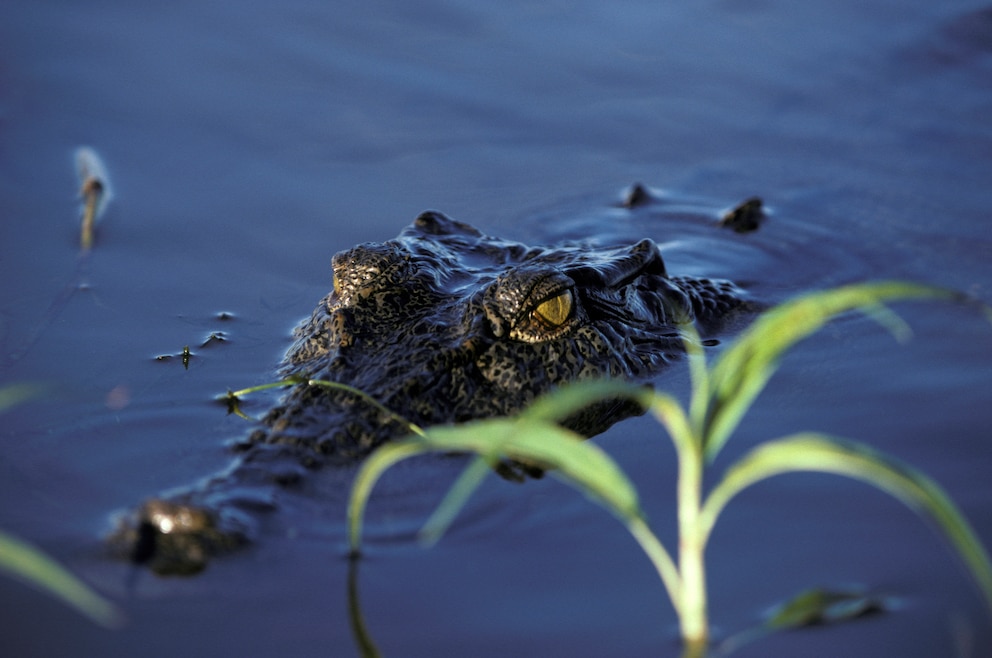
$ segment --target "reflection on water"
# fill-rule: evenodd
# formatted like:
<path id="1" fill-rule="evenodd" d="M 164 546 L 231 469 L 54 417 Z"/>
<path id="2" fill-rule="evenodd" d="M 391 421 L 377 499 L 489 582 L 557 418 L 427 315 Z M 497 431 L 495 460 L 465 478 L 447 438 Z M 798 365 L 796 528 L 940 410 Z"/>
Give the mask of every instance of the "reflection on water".
<path id="1" fill-rule="evenodd" d="M 363 658 L 376 658 L 381 655 L 366 625 L 360 602 L 359 592 L 358 569 L 359 559 L 350 559 L 348 565 L 347 593 L 349 618 L 354 639 L 359 655 Z"/>
<path id="2" fill-rule="evenodd" d="M 859 279 L 900 277 L 951 286 L 990 300 L 987 188 L 992 139 L 988 8 L 924 2 L 746 3 L 486 3 L 310 2 L 141 6 L 110 1 L 82 4 L 55 0 L 8 7 L 0 31 L 0 291 L 0 380 L 48 383 L 51 398 L 10 412 L 0 439 L 0 526 L 41 546 L 127 606 L 133 626 L 109 637 L 14 585 L 0 585 L 0 606 L 23 613 L 0 632 L 0 643 L 20 654 L 319 652 L 352 645 L 340 592 L 346 588 L 346 565 L 335 560 L 350 473 L 321 474 L 287 515 L 266 520 L 264 546 L 191 584 L 142 578 L 127 592 L 120 569 L 97 554 L 108 511 L 216 471 L 230 460 L 223 442 L 245 435 L 246 425 L 214 406 L 214 395 L 267 380 L 288 342 L 288 331 L 330 288 L 329 257 L 359 242 L 388 239 L 425 208 L 435 208 L 499 236 L 524 241 L 659 242 L 671 271 L 741 280 L 771 302 L 805 290 Z M 405 539 L 453 469 L 412 463 L 385 493 L 379 528 L 384 554 L 363 566 L 363 602 L 384 655 L 486 654 L 675 655 L 670 618 L 647 571 L 607 519 L 552 484 L 487 487 L 444 547 L 425 553 Z M 990 652 L 992 633 L 978 602 L 937 543 L 929 551 L 912 518 L 855 488 L 784 480 L 743 499 L 712 546 L 714 618 L 729 631 L 749 626 L 765 603 L 812 584 L 865 582 L 906 597 L 912 605 L 876 620 L 813 634 L 789 634 L 746 648 L 740 655 L 800 655 L 814 646 L 836 655 L 948 655 L 957 627 L 970 629 L 973 657 Z M 959 499 L 987 543 L 992 543 L 992 489 L 987 479 L 990 373 L 982 356 L 992 353 L 988 326 L 955 312 L 906 310 L 917 337 L 901 348 L 869 323 L 846 319 L 793 354 L 743 430 L 740 449 L 759 439 L 806 427 L 862 438 L 927 469 Z M 598 440 L 627 467 L 661 526 L 671 505 L 667 454 L 636 419 Z M 115 198 L 101 221 L 82 289 L 76 289 L 79 218 L 73 151 L 82 143 L 97 149 L 113 176 Z M 770 217 L 761 230 L 736 242 L 709 231 L 719 213 L 752 194 L 763 197 Z M 658 188 L 657 202 L 619 214 L 620 192 L 637 180 Z M 183 363 L 154 358 L 200 344 L 214 330 L 228 338 Z M 821 485 L 835 505 L 814 523 L 800 502 Z M 659 383 L 679 391 L 686 373 L 674 368 Z M 459 585 L 473 576 L 484 595 Z M 446 633 L 423 633 L 445 619 Z"/>

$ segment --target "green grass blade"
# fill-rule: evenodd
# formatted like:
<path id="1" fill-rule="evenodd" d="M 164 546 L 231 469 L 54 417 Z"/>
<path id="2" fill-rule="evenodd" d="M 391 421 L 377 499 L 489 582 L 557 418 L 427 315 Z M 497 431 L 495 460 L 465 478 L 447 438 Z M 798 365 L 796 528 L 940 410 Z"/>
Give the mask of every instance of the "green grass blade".
<path id="1" fill-rule="evenodd" d="M 424 438 L 414 439 L 417 443 L 432 450 L 446 452 L 470 452 L 491 458 L 508 458 L 535 465 L 578 485 L 586 493 L 623 519 L 640 517 L 641 513 L 636 491 L 617 465 L 596 445 L 586 442 L 576 434 L 553 423 L 499 418 L 452 426 L 430 428 Z"/>
<path id="2" fill-rule="evenodd" d="M 622 519 L 640 518 L 641 513 L 636 492 L 621 470 L 602 450 L 573 433 L 555 424 L 536 421 L 526 422 L 503 418 L 499 418 L 452 426 L 433 427 L 424 434 L 381 446 L 365 462 L 356 477 L 348 509 L 350 543 L 354 552 L 359 548 L 362 517 L 374 484 L 388 468 L 403 459 L 427 452 L 470 452 L 492 459 L 505 458 L 517 460 L 547 469 L 573 483 Z M 470 490 L 462 490 L 457 499 L 465 500 Z M 444 514 L 451 514 L 457 510 L 451 507 Z"/>
<path id="3" fill-rule="evenodd" d="M 365 392 L 349 385 L 334 381 L 315 379 L 308 379 L 307 384 L 311 386 L 318 386 L 329 389 L 342 391 L 357 397 L 375 408 L 388 417 L 405 426 L 410 433 L 418 435 L 423 435 L 423 430 L 419 426 L 396 413 Z"/>
<path id="4" fill-rule="evenodd" d="M 366 624 L 359 597 L 358 570 L 358 560 L 353 558 L 349 561 L 347 585 L 349 619 L 353 638 L 361 658 L 381 658 L 381 654 Z"/>
<path id="5" fill-rule="evenodd" d="M 429 546 L 434 544 L 441 538 L 474 491 L 491 471 L 492 467 L 486 458 L 478 456 L 466 468 L 424 525 L 420 533 L 421 542 Z"/>
<path id="6" fill-rule="evenodd" d="M 657 537 L 642 519 L 633 519 L 626 523 L 627 528 L 650 560 L 660 577 L 675 611 L 681 619 L 683 612 L 683 582 L 677 566 L 669 553 Z"/>
<path id="7" fill-rule="evenodd" d="M 361 400 L 395 421 L 405 426 L 408 432 L 420 435 L 424 434 L 422 428 L 405 418 L 397 414 L 370 395 L 361 390 L 354 387 L 340 382 L 295 376 L 291 376 L 277 381 L 229 392 L 221 397 L 228 405 L 230 412 L 250 420 L 250 418 L 240 411 L 239 405 L 241 397 L 266 390 L 304 384 L 345 392 Z"/>
<path id="8" fill-rule="evenodd" d="M 624 398 L 643 401 L 645 393 L 649 391 L 646 387 L 621 380 L 598 379 L 580 382 L 564 386 L 551 394 L 541 396 L 518 416 L 523 421 L 538 421 L 555 423 L 563 421 L 572 415 L 597 402 L 615 398 Z"/>
<path id="9" fill-rule="evenodd" d="M 123 622 L 123 615 L 114 605 L 97 594 L 83 582 L 37 549 L 7 534 L 0 532 L 0 569 L 58 598 L 100 625 L 111 628 L 120 626 Z"/>
<path id="10" fill-rule="evenodd" d="M 668 394 L 652 391 L 646 399 L 648 408 L 651 413 L 666 429 L 675 446 L 676 451 L 681 455 L 689 454 L 687 451 L 698 451 L 700 437 L 696 433 L 685 412 L 677 400 Z"/>
<path id="11" fill-rule="evenodd" d="M 362 524 L 367 503 L 375 484 L 385 471 L 400 461 L 429 451 L 429 447 L 425 446 L 414 440 L 407 440 L 383 445 L 370 455 L 362 465 L 353 484 L 347 511 L 350 547 L 352 554 L 358 554 L 360 550 Z"/>
<path id="12" fill-rule="evenodd" d="M 352 549 L 357 552 L 361 529 L 361 519 L 372 487 L 385 470 L 402 459 L 428 451 L 474 453 L 484 458 L 482 465 L 498 459 L 512 459 L 535 465 L 548 470 L 550 474 L 571 484 L 604 507 L 622 521 L 644 550 L 660 575 L 674 605 L 678 610 L 680 582 L 678 570 L 669 553 L 645 524 L 636 491 L 621 469 L 600 448 L 561 426 L 545 420 L 496 418 L 459 425 L 429 428 L 425 434 L 382 446 L 373 453 L 358 472 L 349 503 L 349 521 Z M 482 479 L 478 460 L 467 468 L 425 528 L 429 539 L 446 526 L 457 513 Z M 569 396 L 565 403 L 549 405 L 546 417 L 553 418 L 576 400 L 575 393 L 561 393 Z M 610 396 L 636 387 L 609 388 Z"/>
<path id="13" fill-rule="evenodd" d="M 551 475 L 570 483 L 620 519 L 648 556 L 662 580 L 675 608 L 679 608 L 681 584 L 677 568 L 671 556 L 645 523 L 635 488 L 623 472 L 609 456 L 594 444 L 584 441 L 576 434 L 553 423 L 506 419 L 495 419 L 466 426 L 428 430 L 428 439 L 444 449 L 472 450 L 481 455 L 498 454 L 508 458 L 536 464 L 548 469 Z M 646 402 L 641 388 L 634 387 L 642 400 Z"/>
<path id="14" fill-rule="evenodd" d="M 884 302 L 913 299 L 932 299 L 961 300 L 963 296 L 952 291 L 904 282 L 877 282 L 842 287 L 801 297 L 778 306 L 761 315 L 737 341 L 718 359 L 711 372 L 709 398 L 703 434 L 707 459 L 712 460 L 727 441 L 746 411 L 774 372 L 783 353 L 793 345 L 816 331 L 829 321 L 840 314 L 854 310 L 862 310 L 896 332 L 897 337 L 904 334 L 905 326 L 881 306 Z"/>
<path id="15" fill-rule="evenodd" d="M 684 342 L 689 365 L 691 385 L 691 398 L 689 410 L 689 414 L 694 432 L 701 437 L 709 403 L 710 374 L 706 361 L 706 357 L 699 334 L 691 324 L 682 329 Z"/>
<path id="16" fill-rule="evenodd" d="M 992 614 L 992 562 L 971 526 L 940 486 L 921 472 L 898 462 L 866 446 L 812 433 L 802 433 L 759 445 L 729 469 L 722 481 L 714 488 L 704 505 L 700 519 L 705 534 L 709 534 L 721 511 L 733 496 L 752 484 L 778 474 L 801 471 L 814 471 L 842 475 L 868 483 L 892 495 L 920 514 L 934 521 L 965 562 L 985 598 Z"/>
<path id="17" fill-rule="evenodd" d="M 28 383 L 6 385 L 0 389 L 0 412 L 40 395 L 45 389 L 40 385 Z"/>
<path id="18" fill-rule="evenodd" d="M 124 620 L 123 615 L 115 605 L 100 596 L 75 576 L 39 550 L 12 536 L 0 531 L 0 570 L 58 598 L 100 625 L 111 628 L 120 626 Z M 40 394 L 45 389 L 37 384 L 14 384 L 0 388 L 0 412 L 19 404 Z"/>
<path id="19" fill-rule="evenodd" d="M 299 377 L 288 377 L 281 380 L 276 381 L 241 389 L 236 391 L 229 391 L 224 397 L 228 398 L 233 397 L 237 398 L 259 392 L 276 388 L 282 388 L 302 383 L 307 380 Z"/>

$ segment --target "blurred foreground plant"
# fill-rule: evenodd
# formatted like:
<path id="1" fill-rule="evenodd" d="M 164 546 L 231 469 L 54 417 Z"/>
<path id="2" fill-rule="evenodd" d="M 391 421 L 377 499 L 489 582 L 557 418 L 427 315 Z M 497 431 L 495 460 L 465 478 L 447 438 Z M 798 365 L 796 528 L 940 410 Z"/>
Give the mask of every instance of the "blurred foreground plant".
<path id="1" fill-rule="evenodd" d="M 5 572 L 65 602 L 82 614 L 101 625 L 111 627 L 119 625 L 123 619 L 122 614 L 114 605 L 101 597 L 80 580 L 38 549 L 0 530 L 0 570 Z M 38 387 L 26 384 L 0 387 L 0 411 L 33 397 L 41 391 Z"/>
<path id="2" fill-rule="evenodd" d="M 889 493 L 934 522 L 963 559 L 992 612 L 992 563 L 971 527 L 942 489 L 926 475 L 862 444 L 811 432 L 802 432 L 762 443 L 738 460 L 704 496 L 703 470 L 718 454 L 776 368 L 783 352 L 836 316 L 854 310 L 864 311 L 902 339 L 909 331 L 901 319 L 883 306 L 884 302 L 913 299 L 961 300 L 961 295 L 944 290 L 899 282 L 880 282 L 839 288 L 802 297 L 767 311 L 708 368 L 694 332 L 688 330 L 686 340 L 692 379 L 692 397 L 687 411 L 672 396 L 627 383 L 603 381 L 576 384 L 541 398 L 516 417 L 490 419 L 417 431 L 416 436 L 381 446 L 363 465 L 355 479 L 348 509 L 350 543 L 355 556 L 359 553 L 362 521 L 373 486 L 385 471 L 402 459 L 428 452 L 468 452 L 477 454 L 421 531 L 429 542 L 439 538 L 485 475 L 505 458 L 534 464 L 571 483 L 618 516 L 655 566 L 676 612 L 687 656 L 703 656 L 710 641 L 704 551 L 718 517 L 730 500 L 748 486 L 780 473 L 807 471 L 834 473 L 863 481 Z M 647 525 L 634 486 L 603 450 L 556 424 L 591 403 L 613 398 L 635 399 L 665 427 L 674 444 L 678 461 L 677 489 L 679 545 L 677 562 Z"/>

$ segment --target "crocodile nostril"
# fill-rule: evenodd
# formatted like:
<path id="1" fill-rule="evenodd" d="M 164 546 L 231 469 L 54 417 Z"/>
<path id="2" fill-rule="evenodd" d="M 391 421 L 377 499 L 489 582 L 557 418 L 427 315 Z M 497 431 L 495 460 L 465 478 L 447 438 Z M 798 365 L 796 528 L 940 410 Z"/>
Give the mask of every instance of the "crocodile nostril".
<path id="1" fill-rule="evenodd" d="M 452 221 L 442 213 L 431 210 L 422 212 L 414 221 L 415 227 L 429 234 L 438 235 L 448 232 Z"/>
<path id="2" fill-rule="evenodd" d="M 630 249 L 631 253 L 643 253 L 652 251 L 656 250 L 656 245 L 652 240 L 648 239 L 643 239 L 634 245 Z"/>

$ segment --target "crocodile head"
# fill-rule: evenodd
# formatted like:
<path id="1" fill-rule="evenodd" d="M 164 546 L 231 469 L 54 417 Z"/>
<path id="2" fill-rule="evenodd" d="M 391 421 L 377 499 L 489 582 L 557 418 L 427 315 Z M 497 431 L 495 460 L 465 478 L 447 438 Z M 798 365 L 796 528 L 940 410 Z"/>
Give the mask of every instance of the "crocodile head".
<path id="1" fill-rule="evenodd" d="M 570 382 L 594 378 L 645 379 L 682 350 L 679 324 L 711 320 L 740 302 L 728 283 L 669 277 L 657 245 L 649 239 L 615 249 L 583 246 L 530 247 L 484 235 L 475 228 L 435 212 L 423 213 L 393 241 L 360 245 L 333 257 L 333 289 L 296 333 L 296 341 L 287 356 L 283 373 L 305 379 L 341 382 L 365 392 L 395 414 L 421 426 L 508 415 L 521 411 L 537 396 Z M 300 445 L 316 455 L 352 458 L 405 431 L 404 424 L 354 395 L 320 386 L 299 384 L 265 417 L 264 426 L 248 442 Z M 630 403 L 606 402 L 568 420 L 567 426 L 591 436 L 637 410 Z"/>

